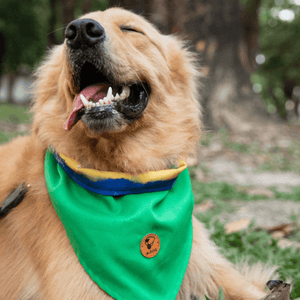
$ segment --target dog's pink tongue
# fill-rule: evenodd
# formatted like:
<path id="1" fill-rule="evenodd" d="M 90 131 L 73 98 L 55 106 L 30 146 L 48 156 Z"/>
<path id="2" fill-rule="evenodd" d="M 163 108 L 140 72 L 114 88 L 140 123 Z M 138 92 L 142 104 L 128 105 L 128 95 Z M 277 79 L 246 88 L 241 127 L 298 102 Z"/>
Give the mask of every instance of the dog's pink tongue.
<path id="1" fill-rule="evenodd" d="M 104 85 L 94 85 L 86 88 L 79 93 L 75 98 L 73 102 L 73 105 L 72 110 L 68 118 L 64 124 L 63 123 L 63 128 L 68 131 L 77 123 L 76 115 L 79 110 L 84 106 L 81 100 L 80 95 L 81 94 L 88 100 L 90 99 L 97 94 L 98 94 L 97 101 L 105 96 L 105 94 L 101 95 L 99 93 L 103 86 Z"/>

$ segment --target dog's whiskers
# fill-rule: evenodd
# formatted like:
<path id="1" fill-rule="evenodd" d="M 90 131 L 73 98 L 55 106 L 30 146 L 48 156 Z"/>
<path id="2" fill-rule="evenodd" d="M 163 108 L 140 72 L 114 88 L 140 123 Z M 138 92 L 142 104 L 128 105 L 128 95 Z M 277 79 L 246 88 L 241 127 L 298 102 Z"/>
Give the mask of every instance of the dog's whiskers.
<path id="1" fill-rule="evenodd" d="M 132 71 L 137 76 L 138 80 L 143 88 L 147 95 L 148 98 L 149 96 L 149 95 L 145 86 L 137 72 L 131 67 L 129 67 Z"/>
<path id="2" fill-rule="evenodd" d="M 143 88 L 147 95 L 148 98 L 149 96 L 149 94 L 145 86 L 137 72 L 131 67 L 129 65 L 128 67 L 136 76 L 138 80 Z M 130 57 L 131 56 L 133 55 L 129 52 L 129 50 L 124 47 L 124 49 Z"/>
<path id="3" fill-rule="evenodd" d="M 67 27 L 68 24 L 66 24 L 61 27 L 48 33 L 47 36 L 49 36 L 49 35 L 58 31 L 63 30 Z"/>

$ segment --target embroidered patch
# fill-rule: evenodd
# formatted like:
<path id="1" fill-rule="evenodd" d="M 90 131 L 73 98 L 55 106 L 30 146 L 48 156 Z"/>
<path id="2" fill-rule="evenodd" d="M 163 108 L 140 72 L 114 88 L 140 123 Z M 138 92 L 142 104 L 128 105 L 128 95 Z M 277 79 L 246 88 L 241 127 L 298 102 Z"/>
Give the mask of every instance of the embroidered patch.
<path id="1" fill-rule="evenodd" d="M 151 258 L 157 255 L 159 251 L 160 247 L 160 241 L 159 237 L 155 234 L 153 233 L 149 233 L 151 234 L 147 234 L 143 239 L 140 245 L 140 249 L 143 256 L 147 258 Z"/>

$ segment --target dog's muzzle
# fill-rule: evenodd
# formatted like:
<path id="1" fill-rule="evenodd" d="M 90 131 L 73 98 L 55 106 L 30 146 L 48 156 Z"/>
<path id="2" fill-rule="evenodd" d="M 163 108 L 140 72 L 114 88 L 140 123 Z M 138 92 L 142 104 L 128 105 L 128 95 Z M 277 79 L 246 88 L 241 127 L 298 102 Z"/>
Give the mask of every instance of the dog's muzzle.
<path id="1" fill-rule="evenodd" d="M 73 49 L 83 48 L 87 47 L 92 47 L 96 45 L 104 42 L 105 38 L 105 31 L 103 27 L 97 22 L 91 19 L 79 19 L 70 23 L 67 27 L 65 33 L 65 37 L 67 40 L 67 44 Z"/>
<path id="2" fill-rule="evenodd" d="M 70 23 L 67 27 L 65 33 L 65 39 L 67 55 L 73 78 L 74 86 L 78 92 L 75 96 L 73 102 L 72 110 L 68 118 L 64 124 L 64 129 L 69 130 L 80 120 L 91 130 L 97 132 L 114 131 L 126 124 L 131 124 L 137 119 L 141 117 L 147 106 L 151 91 L 149 85 L 138 78 L 134 81 L 121 83 L 118 77 L 118 72 L 110 70 L 116 70 L 113 61 L 106 57 L 114 54 L 106 52 L 107 42 L 105 30 L 99 23 L 91 19 L 79 19 Z"/>

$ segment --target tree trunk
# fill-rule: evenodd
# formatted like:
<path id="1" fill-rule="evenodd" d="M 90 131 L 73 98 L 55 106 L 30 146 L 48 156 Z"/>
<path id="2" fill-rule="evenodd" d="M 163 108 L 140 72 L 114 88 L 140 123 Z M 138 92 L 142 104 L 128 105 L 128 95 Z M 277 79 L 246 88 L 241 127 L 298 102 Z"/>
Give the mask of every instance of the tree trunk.
<path id="1" fill-rule="evenodd" d="M 63 21 L 63 26 L 67 26 L 70 22 L 74 20 L 74 0 L 64 0 L 62 1 L 63 15 L 62 17 Z"/>
<path id="2" fill-rule="evenodd" d="M 246 65 L 244 62 L 244 67 L 249 69 L 248 70 L 252 72 L 257 69 L 257 65 L 255 61 L 255 58 L 259 49 L 258 40 L 259 27 L 258 14 L 259 6 L 262 0 L 248 0 L 247 4 L 242 10 L 241 21 L 242 19 L 242 27 L 245 46 L 246 53 L 243 54 L 247 56 L 247 60 Z"/>
<path id="3" fill-rule="evenodd" d="M 3 68 L 3 63 L 6 50 L 6 36 L 5 38 L 4 33 L 0 32 L 0 88 L 1 88 Z"/>
<path id="4" fill-rule="evenodd" d="M 83 10 L 83 14 L 89 13 L 91 10 L 91 0 L 84 0 Z"/>
<path id="5" fill-rule="evenodd" d="M 253 90 L 253 86 L 250 79 L 251 74 L 257 67 L 255 60 L 258 49 L 258 9 L 261 0 L 248 0 L 246 6 L 242 6 L 239 0 L 154 0 L 151 20 L 165 33 L 174 33 L 179 32 L 185 40 L 189 40 L 191 45 L 199 55 L 202 66 L 202 72 L 206 79 L 202 79 L 203 85 L 201 92 L 202 104 L 204 108 L 204 121 L 209 128 L 215 128 L 226 127 L 234 130 L 249 129 L 249 124 L 253 123 L 253 118 L 269 118 L 261 99 Z"/>
<path id="6" fill-rule="evenodd" d="M 176 27 L 175 10 L 175 1 L 173 0 L 166 0 L 167 8 L 167 10 L 168 30 L 169 33 L 173 33 L 177 32 Z"/>
<path id="7" fill-rule="evenodd" d="M 200 1 L 180 0 L 173 0 L 177 2 L 175 15 L 176 13 L 177 26 L 187 38 L 191 40 L 197 52 L 199 53 L 203 67 L 202 71 L 206 77 L 204 81 L 204 88 L 201 92 L 205 115 L 205 123 L 211 128 L 215 128 L 226 127 L 233 130 L 248 130 L 253 117 L 260 113 L 265 119 L 266 113 L 261 100 L 258 95 L 254 93 L 250 79 L 251 72 L 256 68 L 255 58 L 258 48 L 258 19 L 257 12 L 260 0 L 248 0 L 246 7 L 242 7 L 239 0 L 204 0 Z"/>
<path id="8" fill-rule="evenodd" d="M 109 6 L 112 7 L 121 7 L 126 9 L 131 10 L 138 14 L 141 14 L 148 19 L 152 11 L 152 4 L 153 0 L 110 0 L 109 2 Z"/>
<path id="9" fill-rule="evenodd" d="M 58 41 L 55 34 L 55 25 L 57 20 L 56 13 L 56 8 L 57 0 L 50 0 L 50 12 L 51 14 L 49 22 L 49 32 L 50 32 L 47 37 L 48 39 L 48 46 L 58 45 Z"/>
<path id="10" fill-rule="evenodd" d="M 15 100 L 14 102 L 13 93 L 13 89 L 16 76 L 16 74 L 14 73 L 10 73 L 8 74 L 8 78 L 7 95 L 7 102 L 11 104 L 14 104 Z"/>

